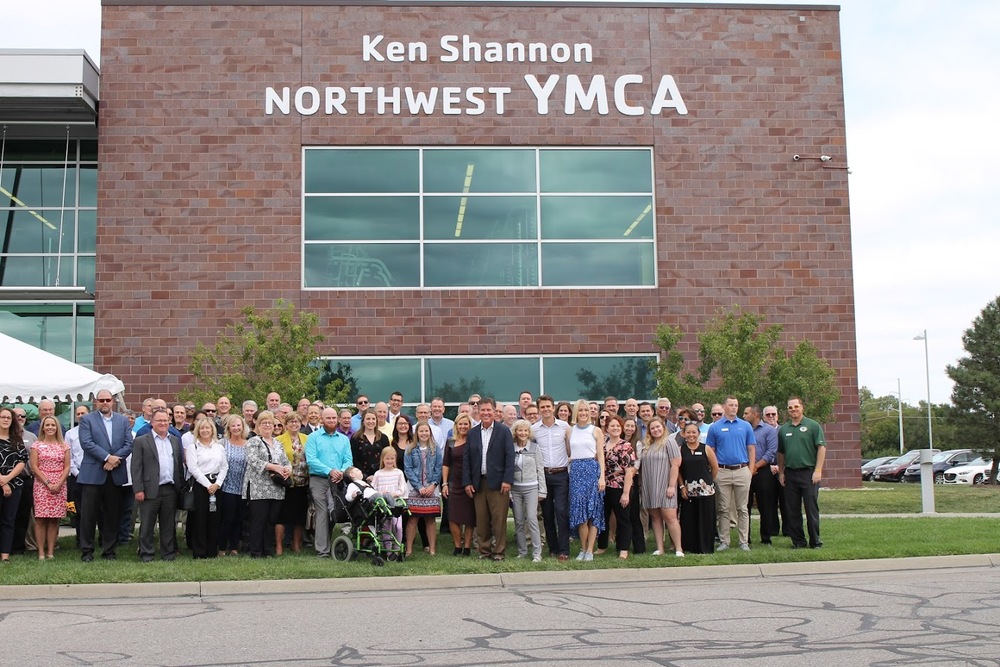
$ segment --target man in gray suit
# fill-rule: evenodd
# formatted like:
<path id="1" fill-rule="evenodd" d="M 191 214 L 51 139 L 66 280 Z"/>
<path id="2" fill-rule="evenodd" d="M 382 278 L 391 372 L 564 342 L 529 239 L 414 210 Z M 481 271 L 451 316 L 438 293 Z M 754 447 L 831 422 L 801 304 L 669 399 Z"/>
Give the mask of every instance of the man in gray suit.
<path id="1" fill-rule="evenodd" d="M 153 538 L 157 521 L 159 525 L 161 557 L 164 561 L 174 561 L 176 549 L 176 532 L 175 513 L 177 508 L 179 492 L 184 482 L 184 474 L 182 464 L 182 448 L 180 439 L 169 433 L 170 413 L 164 408 L 155 408 L 151 419 L 152 431 L 135 439 L 131 461 L 132 485 L 140 516 L 139 555 L 142 562 L 152 562 L 154 554 Z"/>
<path id="2" fill-rule="evenodd" d="M 106 390 L 100 390 L 95 399 L 96 411 L 84 416 L 79 422 L 79 439 L 83 454 L 77 479 L 80 490 L 80 544 L 82 561 L 90 563 L 93 559 L 96 521 L 99 511 L 103 513 L 101 533 L 103 559 L 114 560 L 120 521 L 120 487 L 127 483 L 127 470 L 124 464 L 126 459 L 132 451 L 133 439 L 128 418 L 112 411 L 113 394 Z"/>

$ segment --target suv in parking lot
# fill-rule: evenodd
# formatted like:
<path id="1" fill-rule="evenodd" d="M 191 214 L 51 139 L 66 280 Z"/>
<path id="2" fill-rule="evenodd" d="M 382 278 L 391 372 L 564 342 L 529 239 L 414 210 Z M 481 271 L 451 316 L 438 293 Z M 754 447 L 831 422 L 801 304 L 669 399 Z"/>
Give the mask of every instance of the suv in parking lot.
<path id="1" fill-rule="evenodd" d="M 968 463 L 976 459 L 976 454 L 970 449 L 956 449 L 941 452 L 935 455 L 932 460 L 933 478 L 934 483 L 942 485 L 945 481 L 945 472 L 950 468 Z M 900 480 L 902 482 L 918 482 L 922 479 L 919 460 L 908 466 Z"/>

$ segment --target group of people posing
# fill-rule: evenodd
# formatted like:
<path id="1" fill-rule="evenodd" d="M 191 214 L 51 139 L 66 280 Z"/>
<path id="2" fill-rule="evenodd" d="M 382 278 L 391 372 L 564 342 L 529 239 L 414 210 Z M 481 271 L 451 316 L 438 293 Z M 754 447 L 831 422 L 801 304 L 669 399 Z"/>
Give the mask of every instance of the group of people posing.
<path id="1" fill-rule="evenodd" d="M 0 560 L 9 562 L 26 489 L 30 488 L 39 560 L 51 558 L 69 492 L 79 513 L 78 542 L 83 562 L 94 560 L 96 529 L 100 522 L 100 557 L 115 560 L 117 544 L 130 540 L 138 511 L 140 560 L 153 561 L 157 526 L 160 558 L 172 561 L 179 552 L 176 533 L 178 513 L 186 511 L 186 542 L 194 559 L 247 553 L 255 558 L 302 550 L 310 531 L 317 556 L 330 558 L 332 501 L 353 479 L 364 480 L 379 493 L 406 503 L 409 517 L 393 526 L 411 556 L 419 533 L 425 553 L 437 555 L 437 520 L 452 533 L 453 555 L 501 561 L 507 557 L 508 514 L 513 509 L 516 556 L 541 562 L 544 544 L 553 558 L 570 559 L 570 530 L 580 539 L 576 560 L 589 561 L 607 549 L 612 533 L 619 559 L 646 552 L 646 530 L 652 529 L 656 555 L 729 549 L 731 525 L 736 527 L 739 549 L 749 550 L 749 507 L 754 500 L 760 513 L 761 543 L 769 544 L 782 523 L 794 547 L 820 547 L 817 494 L 825 456 L 822 427 L 803 416 L 801 399 L 788 399 L 788 422 L 778 428 L 776 407 L 748 406 L 740 419 L 737 398 L 712 407 L 710 424 L 700 403 L 674 411 L 666 398 L 654 404 L 626 399 L 622 415 L 616 398 L 571 404 L 523 392 L 514 406 L 473 394 L 451 421 L 440 398 L 416 407 L 414 417 L 403 413 L 402 393 L 372 407 L 367 396 L 358 396 L 355 412 L 303 399 L 293 408 L 272 391 L 261 410 L 254 401 L 245 401 L 237 414 L 227 396 L 201 407 L 147 399 L 139 417 L 114 412 L 114 398 L 105 390 L 96 396 L 94 413 L 78 405 L 76 426 L 64 435 L 51 404 L 40 404 L 36 440 L 13 408 L 0 408 Z M 807 509 L 808 541 L 802 529 L 801 504 Z M 778 523 L 777 499 L 783 497 L 786 510 Z"/>

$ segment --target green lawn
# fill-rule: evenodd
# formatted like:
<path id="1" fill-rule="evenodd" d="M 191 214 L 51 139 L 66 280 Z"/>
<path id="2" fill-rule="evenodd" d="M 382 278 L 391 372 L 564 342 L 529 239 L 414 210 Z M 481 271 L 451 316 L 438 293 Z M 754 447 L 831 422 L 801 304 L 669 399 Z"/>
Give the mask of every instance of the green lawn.
<path id="1" fill-rule="evenodd" d="M 865 482 L 862 489 L 823 489 L 820 494 L 820 514 L 922 513 L 921 484 L 899 483 Z M 1000 512 L 1000 486 L 934 485 L 936 512 L 949 513 L 961 513 Z"/>
<path id="2" fill-rule="evenodd" d="M 575 562 L 560 563 L 550 557 L 540 564 L 512 558 L 498 564 L 471 558 L 452 558 L 450 537 L 441 537 L 439 555 L 434 557 L 421 553 L 404 563 L 375 567 L 365 560 L 348 563 L 340 563 L 306 554 L 259 560 L 233 556 L 211 561 L 194 561 L 185 556 L 172 563 L 157 562 L 146 564 L 139 563 L 133 548 L 119 548 L 119 561 L 82 564 L 70 538 L 63 538 L 60 550 L 52 561 L 40 562 L 32 555 L 13 558 L 13 562 L 0 570 L 3 584 L 42 584 L 287 579 L 513 572 L 522 571 L 667 567 L 720 564 L 765 563 L 987 553 L 998 552 L 995 536 L 1000 528 L 1000 518 L 941 518 L 921 517 L 907 520 L 858 518 L 826 519 L 821 526 L 825 547 L 818 550 L 792 550 L 788 538 L 776 538 L 774 547 L 755 546 L 749 555 L 736 550 L 710 555 L 689 555 L 685 558 L 638 556 L 622 562 L 612 550 L 588 564 Z"/>

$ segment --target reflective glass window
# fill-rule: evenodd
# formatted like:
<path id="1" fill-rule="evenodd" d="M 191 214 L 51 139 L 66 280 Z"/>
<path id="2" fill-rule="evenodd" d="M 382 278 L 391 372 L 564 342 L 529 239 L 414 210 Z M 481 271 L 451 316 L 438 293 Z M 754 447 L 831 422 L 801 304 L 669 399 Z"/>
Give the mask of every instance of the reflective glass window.
<path id="1" fill-rule="evenodd" d="M 626 240 L 651 240 L 653 236 L 652 198 L 648 196 L 542 196 L 541 201 L 542 239 L 590 240 L 605 239 Z"/>
<path id="2" fill-rule="evenodd" d="M 72 253 L 74 249 L 75 223 L 75 211 L 70 209 L 30 210 L 14 208 L 0 211 L 0 242 L 4 252 L 17 253 Z"/>
<path id="3" fill-rule="evenodd" d="M 484 197 L 436 197 L 426 196 L 424 200 L 424 238 L 436 240 L 482 240 L 533 239 L 537 238 L 536 198 L 496 196 Z"/>
<path id="4" fill-rule="evenodd" d="M 69 169 L 64 169 L 63 165 L 4 164 L 3 170 L 0 176 L 0 208 L 13 206 L 33 208 L 38 207 L 47 207 L 74 206 L 76 198 L 76 165 L 72 163 Z"/>
<path id="5" fill-rule="evenodd" d="M 424 283 L 426 287 L 475 286 L 533 286 L 537 284 L 537 245 L 524 243 L 475 244 L 465 243 L 431 243 L 424 245 Z"/>
<path id="6" fill-rule="evenodd" d="M 73 332 L 73 304 L 39 305 L 0 304 L 0 332 L 68 360 L 74 361 Z"/>
<path id="7" fill-rule="evenodd" d="M 60 257 L 53 255 L 42 256 L 18 255 L 0 256 L 0 285 L 7 287 L 26 287 L 31 286 L 48 287 L 60 285 L 65 286 L 73 286 L 74 260 L 72 256 Z M 56 280 L 57 273 L 61 279 Z"/>
<path id="8" fill-rule="evenodd" d="M 415 244 L 398 243 L 380 244 L 371 243 L 367 244 L 357 243 L 353 244 L 308 244 L 305 248 L 305 286 L 338 288 L 353 287 L 419 287 L 419 246 Z"/>
<path id="9" fill-rule="evenodd" d="M 398 391 L 402 393 L 406 402 L 419 402 L 421 386 L 421 360 L 417 358 L 355 358 L 322 360 L 321 376 L 320 383 L 331 377 L 338 377 L 352 385 L 352 398 L 365 393 L 370 399 L 370 405 L 373 409 L 378 401 L 387 401 L 393 391 Z"/>
<path id="10" fill-rule="evenodd" d="M 359 149 L 340 148 L 331 150 L 315 149 L 305 151 L 305 193 L 409 193 L 418 191 L 419 181 L 419 152 L 414 149 Z"/>
<path id="11" fill-rule="evenodd" d="M 82 210 L 77 213 L 78 221 L 78 251 L 82 253 L 94 253 L 96 250 L 96 224 L 97 214 L 96 210 Z"/>
<path id="12" fill-rule="evenodd" d="M 94 305 L 78 305 L 77 309 L 76 326 L 76 363 L 93 368 L 94 346 Z"/>
<path id="13" fill-rule="evenodd" d="M 465 401 L 471 394 L 477 393 L 484 397 L 491 396 L 501 401 L 516 401 L 520 392 L 526 389 L 537 396 L 539 388 L 539 357 L 449 357 L 449 358 L 426 358 L 425 397 L 441 396 L 446 402 Z"/>
<path id="14" fill-rule="evenodd" d="M 628 192 L 652 192 L 651 152 L 644 149 L 591 150 L 585 149 L 542 149 L 540 153 L 540 190 L 547 193 L 562 192 L 599 193 Z"/>
<path id="15" fill-rule="evenodd" d="M 606 243 L 602 244 L 580 243 L 543 243 L 542 248 L 542 262 L 543 282 L 544 286 L 651 286 L 655 284 L 655 267 L 652 244 L 638 244 Z"/>
<path id="16" fill-rule="evenodd" d="M 80 256 L 77 261 L 77 285 L 84 287 L 89 294 L 93 294 L 96 292 L 95 285 L 95 278 L 96 260 L 94 256 Z"/>
<path id="17" fill-rule="evenodd" d="M 650 362 L 655 360 L 655 356 L 605 357 L 601 356 L 585 357 L 546 356 L 543 360 L 544 391 L 558 400 L 572 401 L 581 398 L 601 401 L 606 396 L 617 396 L 621 402 L 627 397 L 645 398 L 656 397 L 655 378 Z"/>
<path id="18" fill-rule="evenodd" d="M 95 207 L 97 202 L 97 164 L 92 165 L 81 165 L 79 170 L 80 184 L 80 192 L 78 205 L 82 207 Z"/>
<path id="19" fill-rule="evenodd" d="M 345 196 L 341 197 L 307 197 L 305 203 L 305 240 L 407 240 L 419 238 L 419 199 L 415 197 L 374 197 Z"/>
<path id="20" fill-rule="evenodd" d="M 424 149 L 424 192 L 440 193 L 534 193 L 536 188 L 535 169 L 535 151 L 531 149 Z"/>

